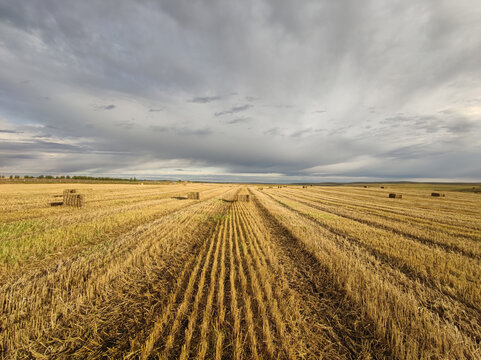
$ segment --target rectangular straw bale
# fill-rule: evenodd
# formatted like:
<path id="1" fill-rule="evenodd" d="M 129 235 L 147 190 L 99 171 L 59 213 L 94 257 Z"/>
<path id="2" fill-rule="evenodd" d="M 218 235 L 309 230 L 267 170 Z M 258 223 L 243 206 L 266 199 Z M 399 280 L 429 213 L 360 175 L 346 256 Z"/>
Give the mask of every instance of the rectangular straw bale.
<path id="1" fill-rule="evenodd" d="M 78 191 L 75 189 L 65 189 L 63 192 L 63 199 L 64 203 L 65 203 L 68 196 L 70 196 L 70 194 L 74 194 Z"/>
<path id="2" fill-rule="evenodd" d="M 194 199 L 198 200 L 200 199 L 200 195 L 199 192 L 190 192 L 187 194 L 187 198 L 190 199 Z"/>
<path id="3" fill-rule="evenodd" d="M 82 194 L 71 193 L 64 197 L 64 204 L 65 206 L 78 207 L 82 207 L 84 198 Z"/>
<path id="4" fill-rule="evenodd" d="M 238 194 L 240 195 L 236 195 L 236 201 L 249 202 L 250 200 L 250 195 L 246 194 Z"/>
<path id="5" fill-rule="evenodd" d="M 402 194 L 390 193 L 389 195 L 389 199 L 390 198 L 402 199 Z"/>

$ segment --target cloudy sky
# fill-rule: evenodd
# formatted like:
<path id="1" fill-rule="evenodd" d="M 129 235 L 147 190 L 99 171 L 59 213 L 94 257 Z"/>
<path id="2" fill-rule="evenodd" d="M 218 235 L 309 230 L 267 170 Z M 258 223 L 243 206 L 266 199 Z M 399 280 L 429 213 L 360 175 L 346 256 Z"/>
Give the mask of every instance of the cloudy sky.
<path id="1" fill-rule="evenodd" d="M 71 174 L 206 180 L 256 181 L 481 180 L 481 2 L 477 0 L 443 0 L 235 1 L 138 1 L 104 0 L 100 1 L 0 0 L 0 174 Z"/>

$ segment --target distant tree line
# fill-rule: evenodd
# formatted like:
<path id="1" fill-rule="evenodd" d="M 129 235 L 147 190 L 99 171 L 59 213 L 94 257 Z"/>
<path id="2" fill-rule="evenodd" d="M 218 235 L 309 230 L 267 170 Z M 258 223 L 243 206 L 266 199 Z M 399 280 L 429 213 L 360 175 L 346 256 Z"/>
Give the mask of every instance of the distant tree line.
<path id="1" fill-rule="evenodd" d="M 51 175 L 47 175 L 31 176 L 27 175 L 23 176 L 17 175 L 10 175 L 8 176 L 0 175 L 0 179 L 13 179 L 11 180 L 18 179 L 49 179 L 47 180 L 55 179 L 59 179 L 66 180 L 64 179 L 79 180 L 84 180 L 107 181 L 122 181 L 133 182 L 138 181 L 136 177 L 134 177 L 127 179 L 120 178 L 104 177 L 79 176 L 61 175 L 57 176 Z"/>

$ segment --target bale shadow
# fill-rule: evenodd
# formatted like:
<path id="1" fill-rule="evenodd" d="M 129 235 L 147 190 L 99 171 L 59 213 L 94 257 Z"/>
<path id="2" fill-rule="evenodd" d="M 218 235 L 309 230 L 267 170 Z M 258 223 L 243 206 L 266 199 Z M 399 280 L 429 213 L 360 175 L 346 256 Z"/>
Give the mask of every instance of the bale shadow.
<path id="1" fill-rule="evenodd" d="M 171 198 L 179 200 L 185 200 L 189 199 L 186 197 L 178 196 L 174 196 Z"/>
<path id="2" fill-rule="evenodd" d="M 51 202 L 50 205 L 50 206 L 54 207 L 52 206 L 62 206 L 63 204 L 63 202 Z"/>

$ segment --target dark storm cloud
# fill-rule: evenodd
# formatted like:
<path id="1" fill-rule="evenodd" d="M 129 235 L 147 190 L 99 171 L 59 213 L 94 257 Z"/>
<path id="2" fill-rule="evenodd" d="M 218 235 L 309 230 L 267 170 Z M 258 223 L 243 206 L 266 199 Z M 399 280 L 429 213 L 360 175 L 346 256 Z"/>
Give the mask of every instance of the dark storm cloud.
<path id="1" fill-rule="evenodd" d="M 208 103 L 221 99 L 221 97 L 219 96 L 207 96 L 205 97 L 196 97 L 190 100 L 190 102 L 195 103 L 201 103 L 203 104 Z"/>
<path id="2" fill-rule="evenodd" d="M 296 131 L 290 135 L 290 137 L 295 138 L 304 137 L 302 136 L 309 135 L 314 135 L 323 131 L 322 129 L 316 129 L 311 127 L 309 128 L 303 129 Z"/>
<path id="3" fill-rule="evenodd" d="M 225 121 L 226 124 L 234 124 L 245 123 L 251 121 L 251 118 L 245 117 L 239 117 L 241 118 L 237 118 Z"/>
<path id="4" fill-rule="evenodd" d="M 402 131 L 411 132 L 418 134 L 425 133 L 429 133 L 433 134 L 443 132 L 457 136 L 461 136 L 481 130 L 481 121 L 474 119 L 469 119 L 451 111 L 446 111 L 446 110 L 437 114 L 409 116 L 403 114 L 399 114 L 386 118 L 379 123 L 383 125 L 386 125 L 388 129 L 402 129 Z"/>
<path id="5" fill-rule="evenodd" d="M 418 144 L 416 145 L 399 147 L 394 150 L 383 153 L 381 156 L 390 159 L 396 160 L 415 159 L 422 159 L 423 157 L 430 156 L 438 154 L 442 154 L 442 151 L 435 151 L 431 150 L 429 146 Z"/>
<path id="6" fill-rule="evenodd" d="M 94 105 L 93 107 L 95 111 L 102 111 L 106 110 L 106 111 L 115 109 L 116 107 L 116 105 L 114 104 L 109 104 L 107 105 Z"/>
<path id="7" fill-rule="evenodd" d="M 16 169 L 107 174 L 128 174 L 134 170 L 161 176 L 164 168 L 179 169 L 188 176 L 189 168 L 214 169 L 224 175 L 200 174 L 203 179 L 236 179 L 238 173 L 281 179 L 366 178 L 481 178 L 479 159 L 481 152 L 481 68 L 481 5 L 475 0 L 425 2 L 420 0 L 314 1 L 270 1 L 222 2 L 206 0 L 191 2 L 154 1 L 130 2 L 107 0 L 100 2 L 59 1 L 0 1 L 0 129 L 0 155 L 2 172 Z"/>
<path id="8" fill-rule="evenodd" d="M 116 126 L 120 127 L 126 130 L 130 130 L 134 128 L 135 124 L 135 122 L 131 121 L 117 121 L 115 122 Z"/>
<path id="9" fill-rule="evenodd" d="M 10 153 L 18 153 L 43 152 L 43 151 L 50 152 L 77 152 L 85 150 L 85 147 L 67 144 L 48 141 L 40 140 L 36 140 L 34 141 L 25 142 L 5 141 L 0 142 L 0 151 L 4 151 Z"/>
<path id="10" fill-rule="evenodd" d="M 269 129 L 263 133 L 266 135 L 269 136 L 278 136 L 282 135 L 282 130 L 280 128 L 276 127 Z"/>
<path id="11" fill-rule="evenodd" d="M 228 114 L 234 114 L 245 111 L 246 110 L 254 106 L 250 104 L 244 104 L 246 105 L 236 106 L 235 106 L 231 108 L 230 109 L 215 113 L 215 116 L 220 116 Z"/>
<path id="12" fill-rule="evenodd" d="M 3 152 L 1 157 L 0 158 L 0 166 L 3 167 L 10 167 L 14 166 L 19 162 L 24 161 L 29 162 L 34 161 L 38 161 L 39 159 L 39 155 L 33 154 L 11 154 Z"/>
<path id="13" fill-rule="evenodd" d="M 165 133 L 169 133 L 178 135 L 183 136 L 196 135 L 201 136 L 208 135 L 212 134 L 212 131 L 208 128 L 197 129 L 193 129 L 185 127 L 177 128 L 179 127 L 167 126 L 163 126 L 153 125 L 149 127 L 152 131 Z"/>

